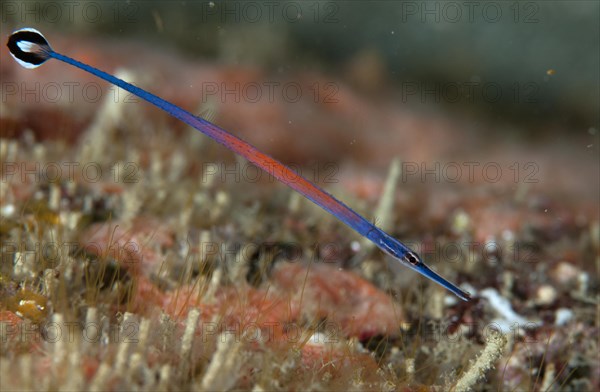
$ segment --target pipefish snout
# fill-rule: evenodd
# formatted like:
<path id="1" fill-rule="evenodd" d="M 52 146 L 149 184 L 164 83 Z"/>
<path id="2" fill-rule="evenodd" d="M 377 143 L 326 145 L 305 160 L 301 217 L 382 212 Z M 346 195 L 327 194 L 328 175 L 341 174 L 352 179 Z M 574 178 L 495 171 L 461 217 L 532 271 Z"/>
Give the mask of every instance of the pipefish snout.
<path id="1" fill-rule="evenodd" d="M 450 291 L 466 302 L 471 295 L 445 279 L 427 266 L 416 253 L 396 239 L 389 235 L 330 194 L 298 174 L 285 165 L 260 151 L 250 144 L 206 120 L 196 116 L 177 106 L 141 88 L 137 87 L 89 65 L 54 51 L 40 32 L 31 28 L 24 28 L 11 33 L 7 45 L 12 55 L 18 63 L 26 68 L 35 68 L 52 58 L 71 65 L 96 76 L 125 90 L 154 105 L 206 135 L 235 153 L 240 155 L 304 196 L 371 241 L 383 251 L 405 266 L 412 269 Z"/>

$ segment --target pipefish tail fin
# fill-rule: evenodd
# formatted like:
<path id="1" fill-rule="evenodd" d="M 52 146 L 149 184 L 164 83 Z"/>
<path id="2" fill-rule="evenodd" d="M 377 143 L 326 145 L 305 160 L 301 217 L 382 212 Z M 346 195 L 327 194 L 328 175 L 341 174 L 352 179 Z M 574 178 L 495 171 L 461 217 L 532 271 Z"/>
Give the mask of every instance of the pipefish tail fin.
<path id="1" fill-rule="evenodd" d="M 7 45 L 13 58 L 22 66 L 29 69 L 37 68 L 50 58 L 53 51 L 45 37 L 38 31 L 32 28 L 23 28 L 12 33 L 9 38 Z"/>

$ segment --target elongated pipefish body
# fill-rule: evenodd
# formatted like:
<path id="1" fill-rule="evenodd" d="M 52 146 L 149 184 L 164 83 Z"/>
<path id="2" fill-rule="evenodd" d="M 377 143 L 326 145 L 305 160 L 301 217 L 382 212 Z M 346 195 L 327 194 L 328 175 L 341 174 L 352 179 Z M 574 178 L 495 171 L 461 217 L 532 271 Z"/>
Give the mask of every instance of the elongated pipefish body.
<path id="1" fill-rule="evenodd" d="M 27 68 L 37 68 L 51 57 L 81 69 L 109 82 L 147 101 L 215 140 L 235 153 L 240 155 L 301 194 L 337 218 L 363 236 L 369 239 L 382 250 L 404 265 L 416 271 L 447 289 L 465 301 L 470 300 L 470 294 L 445 279 L 427 266 L 416 253 L 403 244 L 380 229 L 346 205 L 331 195 L 270 156 L 261 152 L 253 146 L 212 123 L 189 112 L 157 96 L 91 66 L 54 51 L 40 32 L 30 27 L 14 31 L 9 38 L 7 45 L 12 55 L 19 64 Z"/>

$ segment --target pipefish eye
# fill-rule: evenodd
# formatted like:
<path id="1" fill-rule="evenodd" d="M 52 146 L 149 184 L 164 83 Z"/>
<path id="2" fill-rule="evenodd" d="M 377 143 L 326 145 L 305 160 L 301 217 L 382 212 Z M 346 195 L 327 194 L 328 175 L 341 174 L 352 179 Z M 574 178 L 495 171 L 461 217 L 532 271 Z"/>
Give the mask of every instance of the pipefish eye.
<path id="1" fill-rule="evenodd" d="M 421 262 L 417 255 L 411 251 L 410 251 L 403 256 L 403 257 L 405 261 L 414 266 L 416 266 L 420 264 Z"/>
<path id="2" fill-rule="evenodd" d="M 12 33 L 9 38 L 7 44 L 11 54 L 18 63 L 22 66 L 29 69 L 35 68 L 41 65 L 51 57 L 50 54 L 52 50 L 48 42 L 40 32 L 31 28 L 23 28 Z"/>

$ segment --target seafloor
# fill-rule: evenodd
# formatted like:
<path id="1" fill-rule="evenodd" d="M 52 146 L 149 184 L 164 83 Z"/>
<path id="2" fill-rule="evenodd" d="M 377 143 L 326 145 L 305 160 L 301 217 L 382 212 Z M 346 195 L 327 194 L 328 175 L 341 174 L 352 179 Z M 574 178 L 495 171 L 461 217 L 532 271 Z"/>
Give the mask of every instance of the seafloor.
<path id="1" fill-rule="evenodd" d="M 19 68 L 2 48 L 1 75 L 20 89 L 40 83 L 37 93 L 9 96 L 2 103 L 0 153 L 2 159 L 0 301 L 0 384 L 2 390 L 376 390 L 597 390 L 600 386 L 598 350 L 598 268 L 600 261 L 600 233 L 597 180 L 598 129 L 572 130 L 572 138 L 554 129 L 522 137 L 521 129 L 487 119 L 451 118 L 441 110 L 418 111 L 396 103 L 391 96 L 376 97 L 320 70 L 297 74 L 273 73 L 257 68 L 203 63 L 162 55 L 142 45 L 98 43 L 83 49 L 59 35 L 51 37 L 54 47 L 118 75 L 206 117 L 293 167 L 421 253 L 432 267 L 473 294 L 467 303 L 391 260 L 327 213 L 202 135 L 157 110 L 74 69 L 52 61 L 33 72 Z M 335 102 L 306 94 L 292 103 L 203 99 L 196 91 L 206 81 L 264 85 L 265 81 L 293 82 L 310 92 L 317 80 L 326 95 L 329 80 L 335 80 Z M 68 81 L 101 88 L 99 98 L 52 100 L 50 80 L 63 89 Z M 367 86 L 378 81 L 371 63 L 361 68 L 364 55 L 352 71 Z"/>

